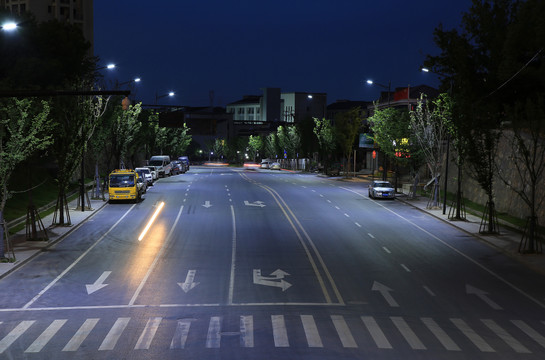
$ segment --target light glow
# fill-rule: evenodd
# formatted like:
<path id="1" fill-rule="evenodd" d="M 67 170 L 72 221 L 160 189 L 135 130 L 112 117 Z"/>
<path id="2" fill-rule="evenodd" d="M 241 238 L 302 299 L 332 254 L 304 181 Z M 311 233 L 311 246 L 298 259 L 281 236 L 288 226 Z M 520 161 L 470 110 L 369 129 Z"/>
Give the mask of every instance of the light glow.
<path id="1" fill-rule="evenodd" d="M 371 80 L 367 80 L 367 83 L 372 85 L 373 83 L 373 81 Z"/>
<path id="2" fill-rule="evenodd" d="M 164 202 L 161 202 L 155 212 L 151 218 L 143 231 L 138 238 L 138 241 L 141 241 L 146 234 L 149 229 L 164 206 Z"/>
<path id="3" fill-rule="evenodd" d="M 7 23 L 3 25 L 2 24 L 2 29 L 6 30 L 7 31 L 11 31 L 16 29 L 17 28 L 17 24 L 13 22 L 9 22 L 11 23 Z"/>
<path id="4" fill-rule="evenodd" d="M 429 69 L 427 68 L 421 68 L 421 71 L 425 72 L 429 72 Z"/>

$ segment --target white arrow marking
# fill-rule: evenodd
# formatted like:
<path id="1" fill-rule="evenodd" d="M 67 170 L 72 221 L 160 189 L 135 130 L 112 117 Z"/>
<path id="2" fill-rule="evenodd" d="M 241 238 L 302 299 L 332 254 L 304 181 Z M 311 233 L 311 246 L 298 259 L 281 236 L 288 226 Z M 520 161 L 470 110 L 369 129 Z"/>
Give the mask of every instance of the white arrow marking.
<path id="1" fill-rule="evenodd" d="M 468 284 L 466 284 L 466 293 L 475 295 L 485 302 L 486 303 L 492 308 L 496 310 L 502 310 L 502 307 L 497 304 L 490 299 L 485 295 L 489 294 L 484 291 L 474 287 Z"/>
<path id="2" fill-rule="evenodd" d="M 394 300 L 390 293 L 393 290 L 386 286 L 376 281 L 375 280 L 372 287 L 372 291 L 379 291 L 384 298 L 391 307 L 399 307 L 398 303 Z"/>
<path id="3" fill-rule="evenodd" d="M 203 207 L 208 208 L 212 206 L 210 203 L 210 201 L 205 201 L 204 205 L 202 205 Z"/>
<path id="4" fill-rule="evenodd" d="M 111 273 L 111 271 L 104 271 L 102 275 L 92 284 L 87 284 L 86 287 L 88 294 L 90 294 L 108 285 L 109 284 L 102 284 Z"/>
<path id="5" fill-rule="evenodd" d="M 279 269 L 270 274 L 272 277 L 266 277 L 261 275 L 261 269 L 253 269 L 253 280 L 254 284 L 264 285 L 267 286 L 280 287 L 284 291 L 293 285 L 283 279 L 288 273 L 284 271 Z"/>
<path id="6" fill-rule="evenodd" d="M 184 283 L 178 283 L 178 284 L 186 293 L 192 289 L 200 283 L 198 282 L 194 282 L 195 274 L 196 274 L 196 270 L 189 270 Z"/>
<path id="7" fill-rule="evenodd" d="M 245 200 L 244 203 L 247 207 L 248 206 L 265 207 L 264 203 L 261 201 L 256 201 L 252 203 L 249 203 L 251 202 Z"/>

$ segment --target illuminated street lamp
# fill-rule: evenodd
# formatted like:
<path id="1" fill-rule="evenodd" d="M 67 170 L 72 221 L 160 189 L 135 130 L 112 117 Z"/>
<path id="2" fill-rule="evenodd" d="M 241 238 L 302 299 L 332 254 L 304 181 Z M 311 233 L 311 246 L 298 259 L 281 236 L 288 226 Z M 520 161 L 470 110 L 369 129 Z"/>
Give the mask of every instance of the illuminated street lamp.
<path id="1" fill-rule="evenodd" d="M 387 86 L 379 83 L 375 82 L 374 81 L 369 79 L 369 80 L 365 81 L 370 85 L 376 85 L 384 88 L 388 90 L 388 105 L 390 105 L 390 99 L 391 85 L 391 81 L 389 81 Z"/>
<path id="2" fill-rule="evenodd" d="M 157 104 L 158 99 L 160 99 L 169 96 L 167 97 L 172 97 L 176 94 L 172 91 L 171 91 L 167 93 L 162 95 L 158 95 L 156 91 L 155 100 L 155 104 Z"/>
<path id="3" fill-rule="evenodd" d="M 15 30 L 18 26 L 19 25 L 14 22 L 10 22 L 6 23 L 1 26 L 0 25 L 0 29 L 7 31 L 11 31 Z"/>
<path id="4" fill-rule="evenodd" d="M 118 86 L 121 86 L 133 83 L 137 83 L 141 81 L 141 78 L 137 77 L 135 78 L 125 82 L 119 83 Z"/>

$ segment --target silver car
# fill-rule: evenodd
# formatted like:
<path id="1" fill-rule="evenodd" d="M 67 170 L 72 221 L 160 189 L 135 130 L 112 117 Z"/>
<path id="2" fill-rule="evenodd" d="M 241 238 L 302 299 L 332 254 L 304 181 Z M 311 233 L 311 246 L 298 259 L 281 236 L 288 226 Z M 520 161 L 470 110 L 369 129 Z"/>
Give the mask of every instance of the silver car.
<path id="1" fill-rule="evenodd" d="M 369 197 L 374 199 L 377 198 L 395 199 L 395 190 L 391 183 L 387 181 L 378 180 L 373 182 L 370 186 L 369 184 L 368 193 Z"/>
<path id="2" fill-rule="evenodd" d="M 139 167 L 141 168 L 136 168 L 135 170 L 139 175 L 141 177 L 145 180 L 146 184 L 146 187 L 152 186 L 153 184 L 153 177 L 151 172 L 149 168 L 145 167 Z"/>

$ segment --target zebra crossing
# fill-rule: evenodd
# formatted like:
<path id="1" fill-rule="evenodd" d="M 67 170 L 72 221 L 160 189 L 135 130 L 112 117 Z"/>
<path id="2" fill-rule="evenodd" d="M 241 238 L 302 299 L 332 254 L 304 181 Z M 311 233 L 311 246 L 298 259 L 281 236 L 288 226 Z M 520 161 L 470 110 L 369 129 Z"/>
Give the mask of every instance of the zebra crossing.
<path id="1" fill-rule="evenodd" d="M 0 354 L 11 351 L 11 346 L 25 353 L 38 353 L 54 342 L 64 352 L 76 352 L 85 344 L 85 348 L 100 351 L 113 351 L 124 336 L 128 339 L 137 339 L 130 347 L 135 350 L 164 349 L 180 349 L 200 347 L 209 348 L 221 348 L 223 339 L 238 337 L 241 349 L 263 346 L 282 348 L 296 347 L 311 348 L 337 347 L 342 348 L 409 349 L 421 351 L 478 352 L 482 353 L 509 352 L 520 354 L 542 353 L 545 346 L 545 321 L 504 320 L 480 319 L 468 320 L 460 318 L 434 319 L 429 317 L 405 318 L 400 316 L 378 317 L 367 315 L 336 315 L 318 316 L 303 314 L 282 314 L 260 315 L 243 315 L 228 319 L 222 316 L 174 319 L 160 316 L 148 318 L 145 322 L 141 318 L 121 317 L 116 319 L 102 318 L 90 318 L 78 320 L 61 319 L 47 320 L 23 320 L 19 322 L 0 323 Z M 58 338 L 61 331 L 70 321 L 76 331 L 65 338 Z M 158 337 L 157 333 L 163 329 L 171 335 Z M 89 339 L 92 333 L 94 341 Z"/>

